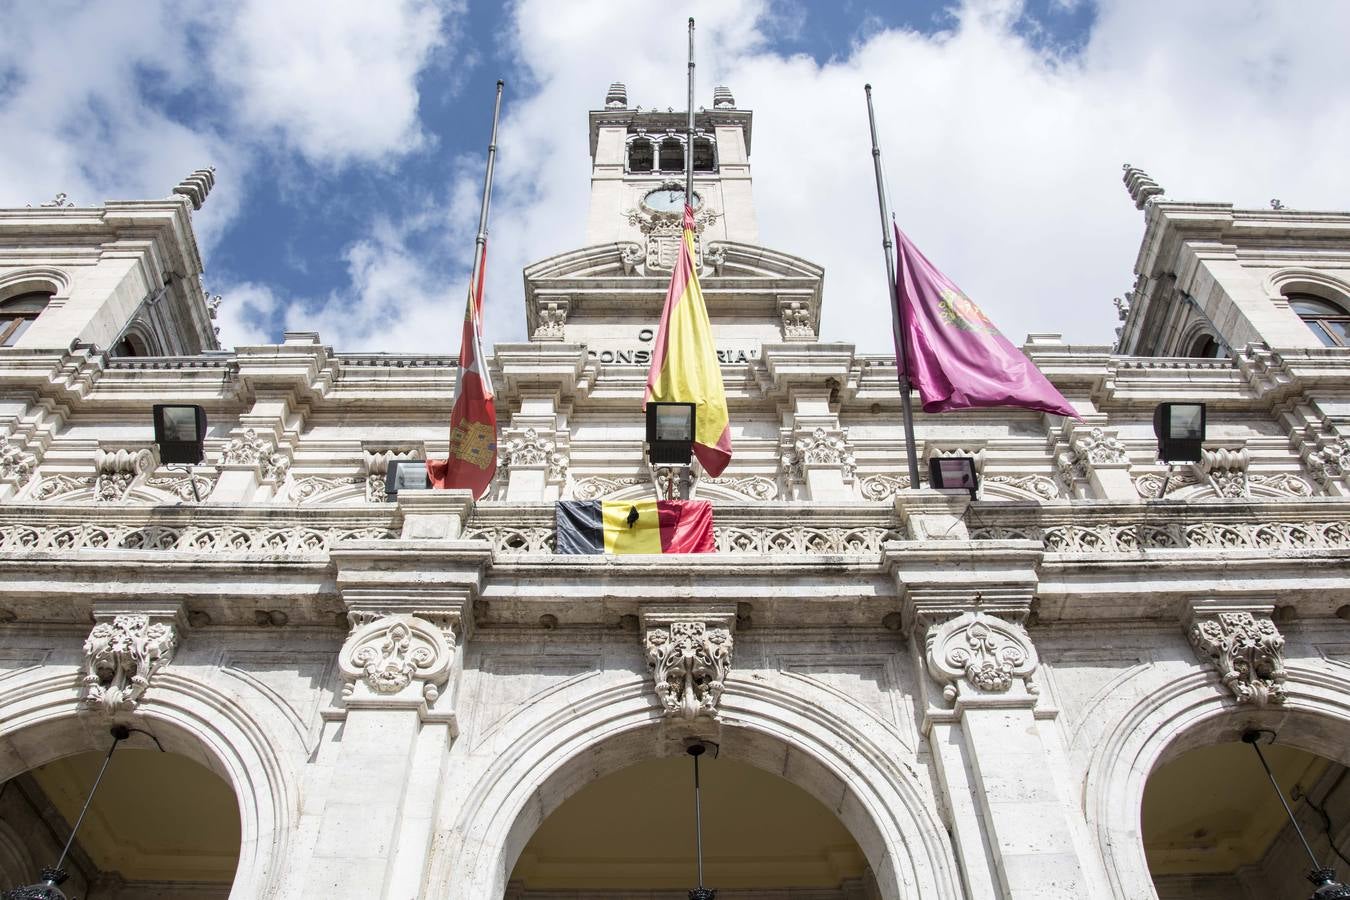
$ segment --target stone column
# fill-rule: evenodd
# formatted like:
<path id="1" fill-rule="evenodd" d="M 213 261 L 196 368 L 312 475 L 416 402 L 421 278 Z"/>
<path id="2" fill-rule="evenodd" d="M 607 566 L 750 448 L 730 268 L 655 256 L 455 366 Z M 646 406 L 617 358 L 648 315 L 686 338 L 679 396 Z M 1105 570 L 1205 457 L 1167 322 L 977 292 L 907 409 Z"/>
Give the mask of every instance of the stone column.
<path id="1" fill-rule="evenodd" d="M 472 629 L 472 607 L 491 553 L 482 543 L 442 538 L 351 542 L 333 551 L 338 587 L 353 625 L 339 656 L 343 693 L 324 717 L 331 723 L 320 749 L 319 767 L 329 775 L 316 791 L 322 805 L 305 879 L 305 898 L 344 900 L 402 899 L 421 895 L 423 874 L 450 746 L 458 734 L 456 707 L 463 646 Z M 463 508 L 444 517 L 462 520 Z M 429 521 L 436 513 L 422 511 Z"/>
<path id="2" fill-rule="evenodd" d="M 939 621 L 921 612 L 918 616 L 927 671 L 941 689 L 941 700 L 931 699 L 923 722 L 952 815 L 952 832 L 971 898 L 1008 900 L 1070 900 L 1107 895 L 1099 863 L 1090 857 L 1071 798 L 1061 796 L 1052 774 L 1054 761 L 1045 743 L 1055 736 L 1043 734 L 1037 716 L 1036 651 L 1025 629 L 1017 622 L 985 612 L 975 603 L 956 616 Z"/>

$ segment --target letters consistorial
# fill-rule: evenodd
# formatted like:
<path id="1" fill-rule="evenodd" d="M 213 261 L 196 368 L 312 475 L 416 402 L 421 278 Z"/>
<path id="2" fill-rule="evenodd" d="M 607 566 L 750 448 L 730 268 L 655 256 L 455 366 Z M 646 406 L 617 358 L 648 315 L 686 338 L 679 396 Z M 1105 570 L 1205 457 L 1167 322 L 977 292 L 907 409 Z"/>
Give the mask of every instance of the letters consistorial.
<path id="1" fill-rule="evenodd" d="M 1197 611 L 1188 633 L 1190 641 L 1202 659 L 1209 659 L 1216 667 L 1224 685 L 1231 690 L 1239 702 L 1260 706 L 1284 703 L 1286 697 L 1284 685 L 1286 674 L 1282 659 L 1284 640 L 1271 618 L 1239 610 L 1207 614 Z"/>
<path id="2" fill-rule="evenodd" d="M 101 707 L 109 713 L 133 710 L 149 686 L 150 678 L 171 659 L 178 640 L 175 627 L 168 623 L 151 621 L 150 615 L 126 614 L 96 624 L 84 644 L 86 697 L 84 702 L 89 706 Z"/>
<path id="3" fill-rule="evenodd" d="M 379 616 L 362 616 L 354 619 L 354 627 L 339 656 L 339 666 L 346 682 L 343 695 L 350 698 L 361 684 L 371 696 L 389 696 L 400 694 L 411 686 L 418 686 L 426 702 L 435 702 L 449 674 L 454 651 L 442 630 L 421 617 L 408 614 Z"/>
<path id="4" fill-rule="evenodd" d="M 649 628 L 646 633 L 646 659 L 653 674 L 656 694 L 667 715 L 691 720 L 700 716 L 717 717 L 718 706 L 732 662 L 733 640 L 729 629 L 717 627 L 709 628 L 706 623 L 694 621 L 675 621 L 666 626 Z"/>
<path id="5" fill-rule="evenodd" d="M 963 682 L 979 693 L 1006 693 L 1012 688 L 1017 678 L 1023 678 L 1028 693 L 1035 694 L 1039 691 L 1032 677 L 1038 665 L 1037 654 L 1023 626 L 976 610 L 966 612 L 945 622 L 931 626 L 927 632 L 926 645 L 927 666 L 931 675 L 944 686 L 943 695 L 951 703 L 960 693 L 959 684 Z"/>

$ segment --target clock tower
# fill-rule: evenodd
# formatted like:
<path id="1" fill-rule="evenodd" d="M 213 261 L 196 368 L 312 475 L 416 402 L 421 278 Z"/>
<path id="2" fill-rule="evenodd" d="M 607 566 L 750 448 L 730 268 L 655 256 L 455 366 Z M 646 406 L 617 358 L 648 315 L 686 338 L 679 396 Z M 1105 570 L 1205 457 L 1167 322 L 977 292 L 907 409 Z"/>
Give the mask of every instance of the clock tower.
<path id="1" fill-rule="evenodd" d="M 590 112 L 590 146 L 593 165 L 587 243 L 635 242 L 645 250 L 647 269 L 670 269 L 680 233 L 687 155 L 692 154 L 694 174 L 694 209 L 698 225 L 699 249 L 711 241 L 759 242 L 751 191 L 749 159 L 752 112 L 736 108 L 734 96 L 725 86 L 715 89 L 712 109 L 700 108 L 695 115 L 695 132 L 691 143 L 687 135 L 687 111 L 629 108 L 625 85 L 615 82 L 608 91 L 604 109 Z"/>

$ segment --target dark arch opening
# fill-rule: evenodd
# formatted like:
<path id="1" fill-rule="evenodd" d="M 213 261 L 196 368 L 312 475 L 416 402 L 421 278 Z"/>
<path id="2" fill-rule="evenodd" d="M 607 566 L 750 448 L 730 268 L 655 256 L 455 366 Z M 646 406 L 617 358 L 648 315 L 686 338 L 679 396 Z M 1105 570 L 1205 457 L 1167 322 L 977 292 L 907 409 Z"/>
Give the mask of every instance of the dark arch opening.
<path id="1" fill-rule="evenodd" d="M 640 138 L 629 143 L 629 172 L 634 173 L 649 173 L 653 170 L 654 162 L 654 149 L 652 143 L 648 140 Z"/>
<path id="2" fill-rule="evenodd" d="M 661 144 L 659 158 L 660 170 L 664 172 L 676 172 L 683 171 L 685 166 L 684 159 L 684 149 L 682 143 L 674 137 L 665 139 Z"/>

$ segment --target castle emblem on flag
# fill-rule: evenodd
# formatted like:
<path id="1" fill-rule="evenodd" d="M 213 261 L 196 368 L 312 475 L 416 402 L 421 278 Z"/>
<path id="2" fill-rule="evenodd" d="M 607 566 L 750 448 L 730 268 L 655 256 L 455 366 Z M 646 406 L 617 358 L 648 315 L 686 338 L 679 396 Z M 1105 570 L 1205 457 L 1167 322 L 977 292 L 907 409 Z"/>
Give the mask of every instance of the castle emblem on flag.
<path id="1" fill-rule="evenodd" d="M 463 421 L 456 424 L 451 441 L 451 451 L 454 456 L 478 468 L 486 468 L 495 462 L 496 443 L 495 438 L 495 428 L 490 424 L 472 421 Z"/>

